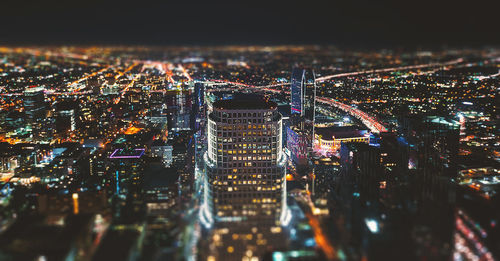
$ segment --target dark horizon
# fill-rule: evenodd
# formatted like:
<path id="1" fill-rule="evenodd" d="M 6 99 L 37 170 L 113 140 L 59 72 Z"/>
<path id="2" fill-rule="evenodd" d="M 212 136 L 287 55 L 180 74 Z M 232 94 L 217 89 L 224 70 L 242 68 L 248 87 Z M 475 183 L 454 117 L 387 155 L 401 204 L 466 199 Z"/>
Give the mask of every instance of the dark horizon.
<path id="1" fill-rule="evenodd" d="M 0 41 L 2 45 L 150 45 L 190 45 L 199 46 L 222 45 L 285 45 L 308 44 L 331 45 L 360 48 L 433 47 L 446 45 L 454 47 L 500 45 L 500 35 L 494 33 L 499 22 L 495 21 L 495 9 L 484 1 L 477 2 L 473 5 L 447 1 L 443 2 L 421 1 L 412 5 L 389 1 L 382 3 L 364 1 L 335 3 L 305 2 L 300 4 L 278 3 L 227 2 L 223 3 L 162 3 L 154 1 L 143 1 L 136 3 L 129 1 L 109 1 L 102 3 L 93 0 L 81 3 L 69 2 L 59 3 L 52 1 L 20 3 L 12 2 L 4 4 L 0 22 L 4 25 Z"/>

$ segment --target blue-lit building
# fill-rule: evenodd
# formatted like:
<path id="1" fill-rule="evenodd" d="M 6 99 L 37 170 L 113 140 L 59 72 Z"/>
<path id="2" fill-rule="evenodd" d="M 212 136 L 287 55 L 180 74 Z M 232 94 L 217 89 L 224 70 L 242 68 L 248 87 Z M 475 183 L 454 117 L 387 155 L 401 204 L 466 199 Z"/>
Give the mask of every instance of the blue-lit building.
<path id="1" fill-rule="evenodd" d="M 292 70 L 291 85 L 291 114 L 298 114 L 302 116 L 304 111 L 304 102 L 305 88 L 304 90 L 305 84 L 305 70 L 300 68 L 295 68 Z"/>
<path id="2" fill-rule="evenodd" d="M 286 127 L 287 147 L 290 153 L 291 160 L 296 164 L 303 165 L 307 163 L 307 159 L 308 153 L 306 136 L 299 130 L 295 128 L 291 127 Z"/>
<path id="3" fill-rule="evenodd" d="M 315 100 L 316 96 L 316 90 L 314 72 L 312 72 L 312 80 L 308 83 L 306 80 L 306 70 L 302 68 L 293 68 L 291 80 L 291 110 L 290 125 L 287 129 L 287 147 L 295 164 L 300 165 L 307 165 L 309 152 L 312 152 L 312 146 L 314 139 Z"/>
<path id="4" fill-rule="evenodd" d="M 204 113 L 204 97 L 205 87 L 203 83 L 197 82 L 196 82 L 194 86 L 193 99 L 192 104 L 191 117 L 190 122 L 191 120 L 191 129 L 195 131 L 199 130 L 200 126 L 198 118 L 200 113 Z"/>

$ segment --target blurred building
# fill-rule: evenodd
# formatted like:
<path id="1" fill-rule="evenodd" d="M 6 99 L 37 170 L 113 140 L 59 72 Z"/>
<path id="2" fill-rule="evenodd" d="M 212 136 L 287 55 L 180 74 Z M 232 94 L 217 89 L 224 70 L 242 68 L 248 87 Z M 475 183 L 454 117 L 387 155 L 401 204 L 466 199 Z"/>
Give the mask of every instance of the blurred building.
<path id="1" fill-rule="evenodd" d="M 95 228 L 99 220 L 98 215 L 88 214 L 78 215 L 69 215 L 57 222 L 51 222 L 46 216 L 36 215 L 24 216 L 18 219 L 4 232 L 0 238 L 0 259 L 5 260 L 89 260 L 91 254 L 95 249 L 95 245 L 92 240 L 101 235 Z"/>
<path id="2" fill-rule="evenodd" d="M 500 211 L 497 206 L 499 205 L 500 201 L 499 193 L 500 189 L 500 169 L 490 167 L 470 169 L 460 171 L 456 181 L 459 188 L 457 192 L 457 207 L 454 214 L 453 253 L 454 260 L 497 260 L 500 255 L 500 228 L 498 224 L 500 221 Z"/>
<path id="3" fill-rule="evenodd" d="M 287 126 L 286 130 L 287 144 L 288 151 L 290 152 L 290 157 L 292 161 L 296 164 L 300 166 L 307 165 L 308 161 L 308 154 L 309 150 L 308 149 L 309 141 L 305 132 L 294 126 Z"/>
<path id="4" fill-rule="evenodd" d="M 57 133 L 65 133 L 69 131 L 74 131 L 76 128 L 76 116 L 78 109 L 78 105 L 77 101 L 73 100 L 62 100 L 56 104 L 55 109 L 55 129 Z"/>
<path id="5" fill-rule="evenodd" d="M 145 152 L 145 148 L 138 148 L 134 149 L 115 149 L 109 157 L 110 163 L 110 167 L 108 170 L 114 180 L 115 192 L 118 195 L 122 195 L 133 194 L 140 191 L 140 177 L 144 168 L 144 161 L 142 158 Z"/>
<path id="6" fill-rule="evenodd" d="M 400 176 L 404 174 L 408 173 L 408 144 L 404 142 L 404 140 L 396 135 L 396 133 L 390 132 L 380 134 L 380 139 L 378 143 L 381 151 L 381 162 L 384 172 L 389 174 L 392 177 Z"/>
<path id="7" fill-rule="evenodd" d="M 432 116 L 426 116 L 424 117 L 409 117 L 403 118 L 400 122 L 400 132 L 402 136 L 403 142 L 408 143 L 409 155 L 409 168 L 421 170 L 425 176 L 442 175 L 452 177 L 457 176 L 457 161 L 459 146 L 459 133 L 460 125 L 457 121 L 446 119 L 442 117 Z"/>

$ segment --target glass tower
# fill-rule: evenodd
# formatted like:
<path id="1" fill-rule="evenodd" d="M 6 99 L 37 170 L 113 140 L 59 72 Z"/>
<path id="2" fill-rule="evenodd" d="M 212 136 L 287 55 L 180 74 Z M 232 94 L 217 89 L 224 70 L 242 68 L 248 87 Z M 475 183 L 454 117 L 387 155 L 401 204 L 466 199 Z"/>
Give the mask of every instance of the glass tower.
<path id="1" fill-rule="evenodd" d="M 297 114 L 303 117 L 304 109 L 305 82 L 305 70 L 298 68 L 293 68 L 292 72 L 291 83 L 291 114 Z"/>

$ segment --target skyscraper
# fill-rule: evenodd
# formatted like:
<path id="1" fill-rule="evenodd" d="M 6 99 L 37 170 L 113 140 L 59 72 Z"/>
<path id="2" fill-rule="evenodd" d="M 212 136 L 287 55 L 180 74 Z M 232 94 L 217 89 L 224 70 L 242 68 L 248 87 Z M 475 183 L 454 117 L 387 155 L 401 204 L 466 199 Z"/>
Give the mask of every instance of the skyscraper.
<path id="1" fill-rule="evenodd" d="M 198 82 L 194 84 L 193 100 L 192 103 L 191 117 L 190 122 L 191 120 L 191 128 L 193 131 L 197 131 L 200 129 L 199 116 L 200 113 L 204 113 L 203 111 L 204 101 L 204 97 L 205 87 L 203 83 Z"/>
<path id="2" fill-rule="evenodd" d="M 316 89 L 314 72 L 312 72 L 312 82 L 306 82 L 306 69 L 294 68 L 292 71 L 291 86 L 291 120 L 290 128 L 287 128 L 287 147 L 289 150 L 293 161 L 297 164 L 302 166 L 307 165 L 308 157 L 307 157 L 312 151 L 312 146 L 314 139 L 315 100 L 316 96 Z"/>
<path id="3" fill-rule="evenodd" d="M 206 171 L 204 189 L 204 204 L 202 208 L 202 221 L 207 224 L 223 222 L 238 222 L 248 224 L 254 223 L 275 225 L 286 219 L 286 194 L 285 167 L 286 157 L 282 150 L 282 118 L 278 112 L 276 103 L 265 100 L 261 97 L 249 95 L 235 97 L 229 100 L 219 100 L 213 103 L 213 112 L 209 113 L 207 130 L 208 140 L 208 149 L 204 156 Z"/>
<path id="4" fill-rule="evenodd" d="M 27 123 L 32 126 L 36 123 L 44 119 L 45 109 L 44 92 L 44 88 L 40 87 L 33 87 L 31 88 L 27 88 L 24 92 L 24 97 L 23 101 L 24 109 L 26 115 Z"/>
<path id="5" fill-rule="evenodd" d="M 46 117 L 47 107 L 46 108 L 44 89 L 43 87 L 31 87 L 25 89 L 24 94 L 23 100 L 23 104 L 27 129 L 31 131 L 32 139 L 34 140 L 43 139 L 51 137 L 53 129 L 53 118 L 49 117 Z"/>
<path id="6" fill-rule="evenodd" d="M 302 68 L 296 67 L 292 69 L 291 86 L 291 115 L 298 115 L 302 117 L 307 121 L 314 121 L 314 115 L 316 92 L 315 80 L 315 76 L 314 71 L 310 72 Z M 306 76 L 309 76 L 310 81 L 308 82 Z"/>
<path id="7" fill-rule="evenodd" d="M 302 116 L 304 112 L 304 102 L 305 88 L 304 90 L 305 84 L 305 70 L 300 68 L 292 68 L 291 87 L 291 114 L 297 114 Z"/>

